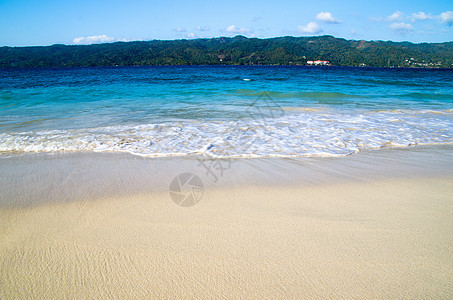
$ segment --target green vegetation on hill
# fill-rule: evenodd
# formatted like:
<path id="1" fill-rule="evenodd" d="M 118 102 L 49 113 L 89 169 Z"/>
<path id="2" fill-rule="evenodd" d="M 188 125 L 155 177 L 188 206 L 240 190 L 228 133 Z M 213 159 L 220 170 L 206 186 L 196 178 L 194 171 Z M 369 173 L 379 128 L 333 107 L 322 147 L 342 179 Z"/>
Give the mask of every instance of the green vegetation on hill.
<path id="1" fill-rule="evenodd" d="M 0 67 L 45 67 L 108 66 L 163 65 L 306 65 L 308 60 L 329 60 L 331 65 L 340 66 L 401 67 L 418 67 L 453 68 L 453 42 L 416 44 L 407 42 L 364 41 L 346 40 L 330 36 L 310 37 L 283 37 L 266 39 L 248 38 L 241 36 L 231 38 L 225 37 L 206 39 L 161 41 L 162 40 L 128 42 L 88 45 L 57 45 L 41 47 L 0 47 Z"/>

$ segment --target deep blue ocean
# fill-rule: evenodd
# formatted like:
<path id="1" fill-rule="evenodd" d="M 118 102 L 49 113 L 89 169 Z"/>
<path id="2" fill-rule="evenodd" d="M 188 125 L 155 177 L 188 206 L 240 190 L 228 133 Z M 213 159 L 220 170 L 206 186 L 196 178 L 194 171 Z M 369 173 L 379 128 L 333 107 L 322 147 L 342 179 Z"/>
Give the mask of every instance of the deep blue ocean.
<path id="1" fill-rule="evenodd" d="M 338 67 L 223 66 L 162 66 L 158 67 L 106 67 L 38 69 L 0 69 L 0 157 L 32 152 L 77 151 L 114 151 L 146 156 L 159 156 L 201 154 L 232 157 L 281 156 L 342 156 L 364 150 L 395 146 L 402 147 L 427 144 L 453 144 L 453 70 L 352 68 Z"/>

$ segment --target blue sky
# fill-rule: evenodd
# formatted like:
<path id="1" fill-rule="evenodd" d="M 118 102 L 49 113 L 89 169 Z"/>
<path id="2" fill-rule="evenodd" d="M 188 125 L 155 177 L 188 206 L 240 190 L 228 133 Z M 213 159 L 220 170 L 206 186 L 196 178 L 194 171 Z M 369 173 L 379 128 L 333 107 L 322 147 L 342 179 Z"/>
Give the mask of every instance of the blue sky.
<path id="1" fill-rule="evenodd" d="M 82 44 L 104 42 L 162 39 L 175 39 L 242 35 L 263 38 L 289 35 L 294 36 L 331 35 L 348 39 L 384 40 L 420 42 L 438 42 L 453 41 L 453 0 L 422 1 L 418 0 L 342 1 L 334 0 L 302 1 L 285 0 L 239 1 L 235 0 L 225 1 L 175 1 L 133 0 L 126 1 L 108 0 L 0 0 L 0 46 L 26 46 L 60 44 Z"/>

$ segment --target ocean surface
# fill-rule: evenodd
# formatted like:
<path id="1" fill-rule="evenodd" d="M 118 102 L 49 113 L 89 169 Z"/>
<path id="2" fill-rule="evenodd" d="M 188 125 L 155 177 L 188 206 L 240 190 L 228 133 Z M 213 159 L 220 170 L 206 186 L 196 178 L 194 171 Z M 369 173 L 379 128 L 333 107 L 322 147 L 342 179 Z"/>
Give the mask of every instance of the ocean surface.
<path id="1" fill-rule="evenodd" d="M 304 156 L 344 156 L 368 149 L 433 144 L 453 144 L 453 70 L 390 69 L 325 67 L 229 66 L 163 66 L 159 67 L 110 67 L 38 69 L 0 69 L 0 158 L 36 152 L 74 151 L 123 152 L 144 156 L 161 156 L 203 154 L 219 157 Z"/>

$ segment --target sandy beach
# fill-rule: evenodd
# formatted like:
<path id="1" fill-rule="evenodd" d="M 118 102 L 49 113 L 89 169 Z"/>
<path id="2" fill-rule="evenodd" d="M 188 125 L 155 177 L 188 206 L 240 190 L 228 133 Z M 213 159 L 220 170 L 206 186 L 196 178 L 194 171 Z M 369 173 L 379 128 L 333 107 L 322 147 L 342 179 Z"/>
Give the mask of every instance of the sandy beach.
<path id="1" fill-rule="evenodd" d="M 0 299 L 58 298 L 266 298 L 362 298 L 447 299 L 453 295 L 453 182 L 451 146 L 373 151 L 342 158 L 322 158 L 238 160 L 216 182 L 201 168 L 198 160 L 174 158 L 166 159 L 148 159 L 114 154 L 84 155 L 44 155 L 0 160 L 2 195 L 0 213 Z M 201 200 L 193 207 L 180 207 L 172 201 L 167 188 L 174 176 L 185 171 L 193 171 L 203 180 L 204 190 Z"/>
<path id="2" fill-rule="evenodd" d="M 321 2 L 293 1 L 238 2 L 218 3 L 171 1 L 0 1 L 0 73 L 0 300 L 35 299 L 453 299 L 453 1 L 367 2 L 359 3 L 329 0 Z"/>

